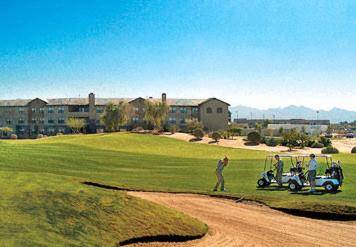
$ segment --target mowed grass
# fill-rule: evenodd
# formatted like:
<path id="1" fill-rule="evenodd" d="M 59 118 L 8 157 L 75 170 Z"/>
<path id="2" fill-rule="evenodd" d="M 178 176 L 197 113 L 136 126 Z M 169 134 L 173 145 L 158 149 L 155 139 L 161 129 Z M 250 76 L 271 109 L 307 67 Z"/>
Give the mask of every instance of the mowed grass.
<path id="1" fill-rule="evenodd" d="M 137 198 L 132 197 L 123 192 L 114 191 L 91 187 L 82 184 L 79 182 L 89 179 L 95 180 L 95 174 L 99 175 L 101 181 L 112 182 L 118 174 L 112 159 L 119 160 L 119 156 L 114 156 L 109 152 L 76 145 L 76 141 L 87 137 L 74 137 L 71 141 L 67 137 L 49 139 L 45 141 L 32 141 L 0 142 L 0 184 L 1 188 L 0 203 L 0 246 L 115 246 L 120 242 L 134 238 L 165 235 L 174 236 L 196 237 L 204 235 L 207 231 L 207 227 L 204 223 L 171 209 Z M 65 141 L 74 142 L 75 145 L 60 143 Z"/>
<path id="2" fill-rule="evenodd" d="M 264 159 L 266 152 L 218 147 L 175 140 L 166 137 L 125 133 L 65 136 L 36 140 L 0 141 L 0 182 L 2 189 L 0 220 L 0 239 L 11 240 L 15 245 L 26 246 L 26 242 L 46 245 L 52 240 L 54 245 L 67 245 L 82 243 L 86 245 L 95 245 L 105 241 L 110 244 L 118 240 L 149 235 L 175 234 L 180 235 L 194 235 L 206 231 L 206 226 L 196 221 L 189 225 L 189 218 L 170 210 L 129 197 L 123 193 L 84 186 L 81 182 L 88 181 L 131 189 L 212 194 L 212 188 L 215 182 L 215 169 L 217 160 L 227 154 L 232 161 L 225 171 L 226 185 L 230 191 L 225 194 L 263 202 L 270 206 L 346 214 L 356 214 L 356 155 L 346 154 L 335 155 L 334 159 L 342 160 L 346 179 L 341 193 L 317 195 L 293 194 L 288 191 L 262 190 L 256 189 L 256 182 L 263 169 Z M 69 218 L 61 217 L 69 213 Z"/>

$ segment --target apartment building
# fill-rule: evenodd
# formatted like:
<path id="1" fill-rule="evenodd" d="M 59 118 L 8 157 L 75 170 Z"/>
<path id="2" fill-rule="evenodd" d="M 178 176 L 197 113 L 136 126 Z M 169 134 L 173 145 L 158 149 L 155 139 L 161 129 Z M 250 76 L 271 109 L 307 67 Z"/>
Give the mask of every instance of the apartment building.
<path id="1" fill-rule="evenodd" d="M 67 125 L 68 118 L 84 118 L 87 124 L 86 129 L 87 133 L 95 133 L 105 127 L 102 124 L 101 119 L 105 112 L 106 105 L 110 103 L 117 104 L 120 102 L 126 102 L 133 106 L 133 111 L 130 123 L 127 127 L 132 128 L 138 126 L 144 126 L 145 122 L 144 118 L 145 112 L 145 101 L 161 101 L 166 103 L 169 107 L 169 113 L 167 119 L 167 124 L 175 124 L 183 129 L 189 119 L 196 119 L 202 123 L 205 129 L 210 131 L 227 129 L 230 116 L 228 108 L 229 104 L 221 100 L 215 98 L 203 99 L 169 99 L 164 92 L 160 98 L 96 98 L 92 92 L 87 98 L 70 98 L 48 99 L 44 100 L 39 98 L 26 100 L 21 99 L 15 100 L 0 100 L 0 127 L 11 127 L 19 138 L 28 138 L 39 134 L 54 135 L 58 133 L 69 133 L 70 131 Z"/>

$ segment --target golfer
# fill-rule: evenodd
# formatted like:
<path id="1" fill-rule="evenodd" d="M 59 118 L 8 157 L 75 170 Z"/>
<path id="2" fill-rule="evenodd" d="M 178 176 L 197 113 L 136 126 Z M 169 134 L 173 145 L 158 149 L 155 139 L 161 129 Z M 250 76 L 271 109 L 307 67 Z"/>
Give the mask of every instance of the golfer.
<path id="1" fill-rule="evenodd" d="M 229 160 L 226 156 L 223 160 L 219 160 L 217 166 L 216 170 L 217 182 L 214 188 L 214 191 L 217 191 L 219 186 L 220 185 L 221 185 L 220 189 L 222 190 L 220 191 L 225 191 L 225 187 L 223 173 L 223 169 L 228 165 L 229 161 Z"/>
<path id="2" fill-rule="evenodd" d="M 315 154 L 311 154 L 310 157 L 309 165 L 308 170 L 308 179 L 311 187 L 310 192 L 315 192 L 315 184 L 316 174 L 317 166 L 318 166 L 317 162 L 315 158 L 316 157 Z"/>
<path id="3" fill-rule="evenodd" d="M 282 180 L 283 168 L 284 164 L 282 160 L 281 160 L 279 155 L 275 155 L 275 158 L 277 162 L 274 166 L 275 166 L 276 170 L 276 179 L 277 183 L 281 188 L 282 186 Z"/>

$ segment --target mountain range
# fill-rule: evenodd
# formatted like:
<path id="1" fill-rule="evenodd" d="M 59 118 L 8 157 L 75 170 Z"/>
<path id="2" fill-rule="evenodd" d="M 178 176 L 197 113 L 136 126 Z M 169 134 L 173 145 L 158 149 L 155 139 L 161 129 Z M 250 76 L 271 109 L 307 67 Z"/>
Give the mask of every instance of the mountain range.
<path id="1" fill-rule="evenodd" d="M 330 120 L 331 123 L 338 123 L 344 121 L 353 122 L 351 121 L 356 121 L 356 111 L 351 111 L 343 109 L 337 108 L 333 108 L 329 111 L 323 110 L 316 110 L 303 106 L 299 106 L 291 105 L 286 107 L 278 108 L 271 108 L 264 110 L 259 109 L 240 105 L 236 106 L 230 107 L 233 119 L 238 118 L 268 119 L 309 119 Z"/>

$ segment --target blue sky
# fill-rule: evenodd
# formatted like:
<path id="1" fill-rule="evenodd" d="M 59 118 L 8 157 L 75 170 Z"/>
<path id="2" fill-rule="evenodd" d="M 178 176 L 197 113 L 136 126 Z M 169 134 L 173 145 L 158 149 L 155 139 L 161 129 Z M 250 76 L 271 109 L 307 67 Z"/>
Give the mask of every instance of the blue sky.
<path id="1" fill-rule="evenodd" d="M 329 109 L 334 106 L 356 111 L 356 1 L 197 1 L 147 1 L 94 1 L 32 1 L 0 0 L 0 99 L 45 97 L 68 97 L 85 96 L 92 91 L 99 97 L 158 96 L 165 91 L 169 97 L 183 97 L 196 98 L 219 97 L 235 105 L 239 104 L 262 108 L 284 106 L 292 104 L 308 106 L 317 109 Z"/>

